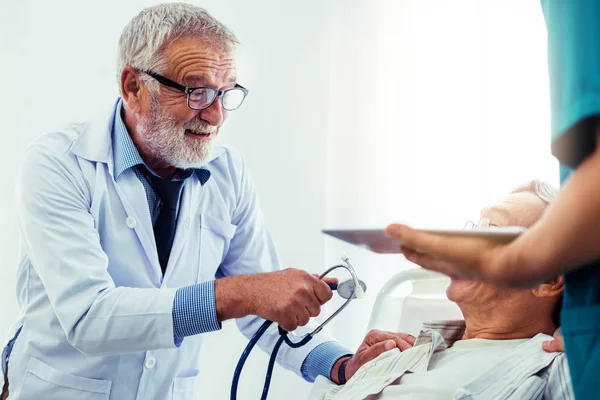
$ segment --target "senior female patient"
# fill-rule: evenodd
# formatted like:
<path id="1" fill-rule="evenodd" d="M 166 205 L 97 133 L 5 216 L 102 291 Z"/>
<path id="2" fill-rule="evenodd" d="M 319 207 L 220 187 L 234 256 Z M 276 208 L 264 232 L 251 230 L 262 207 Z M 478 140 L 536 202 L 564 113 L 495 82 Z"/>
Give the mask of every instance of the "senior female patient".
<path id="1" fill-rule="evenodd" d="M 531 289 L 513 289 L 490 284 L 463 280 L 452 280 L 447 290 L 447 297 L 458 305 L 464 315 L 464 321 L 443 321 L 425 324 L 413 347 L 403 352 L 391 350 L 359 369 L 345 386 L 336 386 L 324 379 L 318 380 L 311 394 L 313 399 L 462 399 L 466 398 L 485 399 L 573 399 L 566 358 L 563 353 L 549 353 L 542 349 L 542 342 L 551 339 L 559 324 L 558 317 L 563 293 L 563 277 L 558 277 Z M 493 225 L 529 227 L 539 218 L 557 191 L 545 182 L 533 181 L 515 191 L 498 203 L 481 210 L 482 223 Z"/>

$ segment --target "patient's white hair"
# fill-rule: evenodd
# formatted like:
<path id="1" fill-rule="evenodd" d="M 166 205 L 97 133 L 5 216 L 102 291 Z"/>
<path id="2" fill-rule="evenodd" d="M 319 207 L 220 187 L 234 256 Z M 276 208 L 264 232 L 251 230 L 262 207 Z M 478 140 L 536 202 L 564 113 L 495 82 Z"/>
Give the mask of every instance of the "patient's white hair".
<path id="1" fill-rule="evenodd" d="M 166 46 L 179 38 L 186 37 L 196 37 L 204 40 L 207 44 L 224 53 L 233 51 L 239 42 L 233 32 L 202 8 L 193 5 L 182 3 L 163 3 L 144 9 L 125 26 L 119 41 L 117 63 L 117 81 L 120 82 L 120 75 L 124 67 L 131 66 L 143 70 L 149 70 L 159 73 L 164 72 L 166 65 L 162 52 Z"/>
<path id="2" fill-rule="evenodd" d="M 519 186 L 512 191 L 511 194 L 519 193 L 524 192 L 529 192 L 534 194 L 538 197 L 548 205 L 557 197 L 559 190 L 548 182 L 540 179 L 536 179 L 528 182 Z"/>

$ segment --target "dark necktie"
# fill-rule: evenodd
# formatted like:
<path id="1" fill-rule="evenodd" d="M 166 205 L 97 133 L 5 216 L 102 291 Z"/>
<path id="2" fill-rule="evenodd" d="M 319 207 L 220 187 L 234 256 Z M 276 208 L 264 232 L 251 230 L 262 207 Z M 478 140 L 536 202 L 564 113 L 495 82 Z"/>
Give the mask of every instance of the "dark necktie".
<path id="1" fill-rule="evenodd" d="M 176 227 L 179 202 L 183 188 L 184 180 L 172 181 L 160 178 L 152 174 L 146 175 L 150 178 L 153 189 L 162 202 L 161 210 L 154 225 L 154 233 L 159 260 L 163 274 L 164 275 L 166 270 L 174 238 Z"/>

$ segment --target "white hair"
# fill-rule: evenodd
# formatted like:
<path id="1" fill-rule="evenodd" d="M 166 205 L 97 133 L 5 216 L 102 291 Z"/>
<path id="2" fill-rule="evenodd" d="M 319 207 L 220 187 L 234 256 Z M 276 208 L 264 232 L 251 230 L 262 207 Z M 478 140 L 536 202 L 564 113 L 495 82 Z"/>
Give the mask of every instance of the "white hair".
<path id="1" fill-rule="evenodd" d="M 510 194 L 525 192 L 529 192 L 534 194 L 548 205 L 557 197 L 559 190 L 548 182 L 540 179 L 535 179 L 521 185 L 513 190 Z"/>
<path id="2" fill-rule="evenodd" d="M 141 70 L 151 70 L 158 73 L 162 73 L 166 67 L 163 52 L 165 46 L 182 37 L 198 37 L 219 51 L 226 52 L 231 52 L 239 42 L 233 32 L 202 8 L 193 5 L 182 3 L 163 3 L 144 9 L 125 26 L 119 41 L 117 64 L 117 79 L 120 83 L 120 75 L 124 67 L 131 66 Z"/>

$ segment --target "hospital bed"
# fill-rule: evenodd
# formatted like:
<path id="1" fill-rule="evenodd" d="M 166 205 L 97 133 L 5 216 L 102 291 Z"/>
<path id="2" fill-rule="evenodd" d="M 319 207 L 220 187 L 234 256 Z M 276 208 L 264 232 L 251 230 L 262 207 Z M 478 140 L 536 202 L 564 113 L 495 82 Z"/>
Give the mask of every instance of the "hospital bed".
<path id="1" fill-rule="evenodd" d="M 423 322 L 435 320 L 443 320 L 464 319 L 457 305 L 447 299 L 445 292 L 450 281 L 448 277 L 434 272 L 419 268 L 412 268 L 399 272 L 387 281 L 377 295 L 371 314 L 367 330 L 376 329 L 395 332 L 410 333 L 416 337 L 419 333 Z"/>

